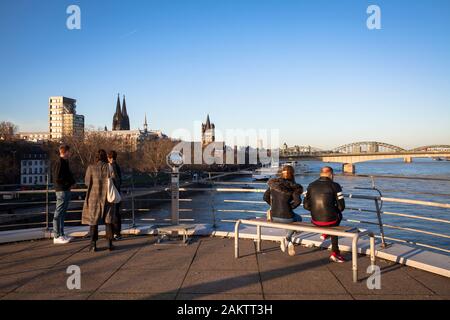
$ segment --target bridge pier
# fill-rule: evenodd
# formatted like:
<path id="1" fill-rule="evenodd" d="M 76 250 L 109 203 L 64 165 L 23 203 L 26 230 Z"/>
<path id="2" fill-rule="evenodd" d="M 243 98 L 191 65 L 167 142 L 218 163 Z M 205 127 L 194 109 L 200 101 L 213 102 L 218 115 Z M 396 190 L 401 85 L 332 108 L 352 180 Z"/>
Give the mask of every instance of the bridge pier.
<path id="1" fill-rule="evenodd" d="M 345 174 L 355 174 L 356 170 L 355 169 L 355 165 L 352 163 L 344 163 L 342 166 L 342 172 Z"/>
<path id="2" fill-rule="evenodd" d="M 404 158 L 404 162 L 407 163 L 412 163 L 412 157 L 410 156 L 408 156 Z"/>

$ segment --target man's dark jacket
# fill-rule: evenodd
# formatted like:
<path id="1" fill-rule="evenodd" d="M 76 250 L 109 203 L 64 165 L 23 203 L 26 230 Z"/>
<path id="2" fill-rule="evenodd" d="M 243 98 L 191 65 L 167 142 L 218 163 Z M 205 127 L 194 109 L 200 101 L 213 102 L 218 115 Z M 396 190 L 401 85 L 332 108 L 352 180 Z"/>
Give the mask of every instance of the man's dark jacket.
<path id="1" fill-rule="evenodd" d="M 271 207 L 272 217 L 276 217 L 286 219 L 291 219 L 295 216 L 293 210 L 297 208 L 301 203 L 301 196 L 303 191 L 303 187 L 301 185 L 286 179 L 280 178 L 273 178 L 268 181 L 268 185 L 269 187 L 266 191 L 264 195 L 264 199 Z"/>
<path id="2" fill-rule="evenodd" d="M 304 209 L 305 209 L 311 212 L 312 221 L 323 222 L 341 221 L 342 217 L 342 212 L 345 208 L 345 202 L 341 186 L 337 183 L 333 182 L 329 177 L 321 177 L 308 186 L 306 195 L 304 201 Z"/>
<path id="3" fill-rule="evenodd" d="M 68 160 L 59 157 L 59 159 L 54 163 L 53 172 L 53 180 L 55 191 L 69 191 L 71 187 L 76 182 L 70 169 Z"/>

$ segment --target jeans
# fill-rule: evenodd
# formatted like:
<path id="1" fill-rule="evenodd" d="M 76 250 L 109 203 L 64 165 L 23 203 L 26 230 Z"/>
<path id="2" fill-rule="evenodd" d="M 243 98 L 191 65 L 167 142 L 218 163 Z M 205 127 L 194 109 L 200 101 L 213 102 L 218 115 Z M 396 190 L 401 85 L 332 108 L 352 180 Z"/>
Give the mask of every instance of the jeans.
<path id="1" fill-rule="evenodd" d="M 272 217 L 272 221 L 275 222 L 280 223 L 284 223 L 301 222 L 302 220 L 301 216 L 294 214 L 294 217 L 289 219 L 290 218 L 284 218 Z M 287 234 L 286 235 L 286 240 L 290 242 L 292 240 L 292 236 L 297 232 L 290 230 L 286 230 Z"/>
<path id="2" fill-rule="evenodd" d="M 332 252 L 336 254 L 340 254 L 340 252 L 338 242 L 338 237 L 336 236 L 330 236 L 331 240 L 332 248 Z M 327 227 L 330 227 L 339 226 L 342 219 L 342 216 L 340 216 L 335 224 L 327 225 Z M 314 222 L 313 223 L 314 225 Z"/>
<path id="3" fill-rule="evenodd" d="M 71 197 L 71 191 L 56 191 L 56 207 L 53 219 L 53 229 L 54 237 L 56 238 L 64 235 L 64 221 L 66 212 L 68 208 Z"/>

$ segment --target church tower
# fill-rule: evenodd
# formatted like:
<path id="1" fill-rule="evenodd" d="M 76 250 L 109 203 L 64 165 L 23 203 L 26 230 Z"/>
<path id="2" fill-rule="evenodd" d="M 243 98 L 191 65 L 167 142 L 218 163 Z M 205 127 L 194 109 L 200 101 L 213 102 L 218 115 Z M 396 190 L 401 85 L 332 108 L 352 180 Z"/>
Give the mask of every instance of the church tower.
<path id="1" fill-rule="evenodd" d="M 215 141 L 215 126 L 210 120 L 209 113 L 207 116 L 206 123 L 202 123 L 202 146 L 205 146 Z"/>

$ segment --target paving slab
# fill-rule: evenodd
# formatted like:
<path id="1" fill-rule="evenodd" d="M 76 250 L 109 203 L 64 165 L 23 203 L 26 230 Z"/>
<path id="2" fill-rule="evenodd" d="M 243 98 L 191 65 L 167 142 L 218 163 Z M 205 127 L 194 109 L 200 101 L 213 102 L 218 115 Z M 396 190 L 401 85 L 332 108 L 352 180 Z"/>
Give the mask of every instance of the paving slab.
<path id="1" fill-rule="evenodd" d="M 185 275 L 186 271 L 173 269 L 159 270 L 129 269 L 121 269 L 114 274 L 110 279 L 99 288 L 98 292 L 103 293 L 151 293 L 172 294 L 176 294 L 181 285 Z"/>
<path id="2" fill-rule="evenodd" d="M 5 294 L 13 291 L 19 287 L 32 280 L 44 271 L 38 271 L 34 270 L 34 271 L 17 272 L 6 275 L 0 275 L 0 292 Z"/>
<path id="3" fill-rule="evenodd" d="M 3 300 L 87 300 L 90 294 L 91 293 L 79 293 L 75 292 L 59 293 L 29 293 L 13 292 L 0 299 Z"/>
<path id="4" fill-rule="evenodd" d="M 435 275 L 425 271 L 413 268 L 407 267 L 409 268 L 405 268 L 406 272 L 413 278 L 432 291 L 436 294 L 444 296 L 450 296 L 450 279 L 446 277 Z"/>
<path id="5" fill-rule="evenodd" d="M 263 295 L 261 294 L 217 294 L 211 293 L 213 294 L 180 294 L 177 296 L 177 300 L 233 300 L 263 300 Z"/>
<path id="6" fill-rule="evenodd" d="M 296 256 L 290 256 L 286 253 L 281 252 L 279 245 L 271 246 L 265 245 L 261 253 L 258 254 L 258 261 L 261 272 L 270 271 L 270 270 L 281 271 L 288 267 L 291 272 L 317 270 L 327 271 L 327 267 L 329 264 L 329 251 L 316 248 L 307 248 L 299 246 L 296 246 Z M 351 266 L 347 267 L 351 269 Z"/>
<path id="7" fill-rule="evenodd" d="M 359 282 L 355 283 L 352 280 L 352 276 L 351 272 L 345 271 L 332 271 L 346 289 L 353 295 L 376 295 L 380 294 L 389 295 L 433 295 L 434 293 L 419 282 L 414 279 L 410 276 L 408 274 L 403 266 L 394 265 L 392 268 L 386 268 L 381 270 L 381 290 L 375 289 L 369 289 L 367 285 L 367 280 L 370 275 L 360 272 L 359 275 Z"/>
<path id="8" fill-rule="evenodd" d="M 181 246 L 169 244 L 167 245 L 148 245 L 144 247 L 135 255 L 129 260 L 126 263 L 123 267 L 123 269 L 130 269 L 163 270 L 170 269 L 187 270 L 189 267 L 200 243 L 201 242 L 196 242 L 188 246 Z"/>
<path id="9" fill-rule="evenodd" d="M 218 293 L 247 294 L 253 293 L 262 294 L 262 289 L 258 272 L 248 271 L 240 271 L 236 270 L 232 271 L 219 271 L 215 270 L 203 271 L 190 270 L 186 278 L 180 291 L 180 294 L 193 293 L 205 294 Z"/>
<path id="10" fill-rule="evenodd" d="M 240 253 L 241 253 L 239 260 L 234 258 L 234 241 L 227 239 L 223 239 L 218 243 L 215 241 L 202 241 L 197 252 L 194 260 L 191 266 L 191 270 L 251 270 L 257 272 L 258 270 L 258 265 L 255 253 L 255 245 L 252 240 L 242 241 Z"/>
<path id="11" fill-rule="evenodd" d="M 98 292 L 89 297 L 89 300 L 175 300 L 176 293 L 165 294 L 153 293 L 108 293 Z"/>
<path id="12" fill-rule="evenodd" d="M 439 296 L 433 295 L 392 295 L 378 294 L 376 295 L 355 295 L 353 296 L 355 300 L 449 300 Z"/>
<path id="13" fill-rule="evenodd" d="M 314 270 L 316 271 L 306 271 L 302 270 L 299 272 L 295 271 L 295 267 L 288 267 L 283 270 L 281 268 L 277 271 L 267 271 L 261 272 L 262 285 L 265 294 L 276 294 L 280 293 L 293 294 L 347 294 L 348 292 L 330 271 Z"/>
<path id="14" fill-rule="evenodd" d="M 49 269 L 44 273 L 42 273 L 37 277 L 27 282 L 15 290 L 15 292 L 40 293 L 46 294 L 51 293 L 64 293 L 71 294 L 75 293 L 93 292 L 99 288 L 106 280 L 110 278 L 114 271 L 114 270 L 109 271 L 101 270 L 81 270 L 81 290 L 69 290 L 67 286 L 67 280 L 70 275 L 65 271 L 67 271 L 66 267 L 57 267 L 55 268 Z"/>
<path id="15" fill-rule="evenodd" d="M 0 276 L 11 275 L 20 272 L 24 272 L 34 270 L 43 270 L 51 268 L 68 258 L 72 254 L 68 253 L 69 254 L 51 255 L 47 257 L 36 257 L 28 259 L 24 258 L 16 261 L 4 263 L 0 265 Z"/>
<path id="16" fill-rule="evenodd" d="M 352 296 L 348 294 L 265 294 L 265 300 L 353 300 Z"/>

